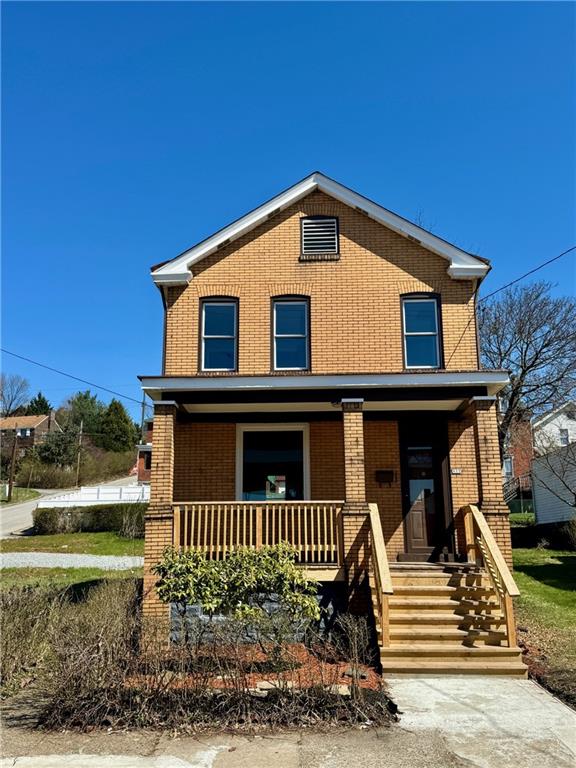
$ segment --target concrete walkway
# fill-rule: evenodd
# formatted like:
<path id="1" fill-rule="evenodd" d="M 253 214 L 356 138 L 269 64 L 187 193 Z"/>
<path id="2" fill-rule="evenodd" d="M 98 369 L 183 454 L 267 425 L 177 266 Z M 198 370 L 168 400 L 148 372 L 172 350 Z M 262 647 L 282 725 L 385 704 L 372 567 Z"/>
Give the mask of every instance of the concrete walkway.
<path id="1" fill-rule="evenodd" d="M 0 569 L 5 568 L 96 568 L 106 570 L 122 570 L 143 567 L 143 557 L 135 556 L 121 556 L 55 553 L 47 552 L 9 552 L 0 554 Z"/>
<path id="2" fill-rule="evenodd" d="M 400 727 L 414 733 L 440 732 L 450 751 L 470 765 L 486 768 L 549 768 L 574 767 L 576 763 L 576 713 L 531 680 L 526 680 L 502 677 L 459 676 L 407 678 L 389 676 L 388 683 L 391 695 L 402 713 Z"/>
<path id="3" fill-rule="evenodd" d="M 489 677 L 390 678 L 390 689 L 403 713 L 399 724 L 379 729 L 354 729 L 325 733 L 313 733 L 303 728 L 293 733 L 247 737 L 222 734 L 175 738 L 168 735 L 146 731 L 116 732 L 102 730 L 87 734 L 42 732 L 27 725 L 23 715 L 6 718 L 2 732 L 2 757 L 0 768 L 145 768 L 271 768 L 404 768 L 575 768 L 576 714 L 530 681 Z"/>

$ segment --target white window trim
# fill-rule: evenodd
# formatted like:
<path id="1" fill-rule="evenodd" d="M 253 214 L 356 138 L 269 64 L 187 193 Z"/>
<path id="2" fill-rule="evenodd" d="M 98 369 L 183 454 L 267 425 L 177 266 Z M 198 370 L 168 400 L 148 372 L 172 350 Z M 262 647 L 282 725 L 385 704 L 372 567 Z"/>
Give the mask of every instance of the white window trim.
<path id="1" fill-rule="evenodd" d="M 203 300 L 202 305 L 201 340 L 201 370 L 209 372 L 230 371 L 235 371 L 238 367 L 238 344 L 237 340 L 238 334 L 238 303 L 234 301 Z M 234 335 L 211 335 L 206 337 L 205 332 L 205 312 L 206 306 L 234 306 Z M 205 364 L 205 342 L 206 338 L 210 339 L 232 339 L 234 342 L 234 363 L 233 367 L 225 368 L 207 368 Z"/>
<path id="2" fill-rule="evenodd" d="M 568 428 L 559 427 L 559 442 L 560 446 L 565 447 L 570 444 L 570 433 Z M 563 441 L 565 437 L 565 442 Z"/>
<path id="3" fill-rule="evenodd" d="M 242 500 L 243 478 L 243 437 L 245 432 L 256 431 L 301 431 L 303 435 L 303 499 L 297 499 L 293 501 L 301 501 L 310 500 L 310 459 L 309 436 L 309 423 L 258 423 L 250 424 L 238 423 L 236 431 L 236 498 L 238 501 Z"/>
<path id="4" fill-rule="evenodd" d="M 439 326 L 439 304 L 437 298 L 413 298 L 407 297 L 402 299 L 402 317 L 403 323 L 402 327 L 403 333 L 404 361 L 406 369 L 436 369 L 440 368 Z M 406 327 L 406 321 L 405 308 L 407 303 L 433 303 L 435 306 L 435 322 L 436 330 L 433 332 L 407 332 Z M 408 365 L 407 336 L 434 336 L 436 341 L 436 349 L 437 365 Z"/>
<path id="5" fill-rule="evenodd" d="M 309 338 L 309 302 L 303 298 L 302 300 L 296 299 L 275 299 L 273 302 L 273 362 L 275 371 L 305 371 L 309 369 L 310 362 L 309 360 L 310 354 L 309 347 L 310 343 Z M 299 304 L 304 306 L 305 330 L 304 334 L 277 334 L 276 327 L 276 307 L 280 304 L 289 304 L 294 305 Z M 280 367 L 277 363 L 277 338 L 293 338 L 304 339 L 305 343 L 305 352 L 306 358 L 304 367 Z"/>

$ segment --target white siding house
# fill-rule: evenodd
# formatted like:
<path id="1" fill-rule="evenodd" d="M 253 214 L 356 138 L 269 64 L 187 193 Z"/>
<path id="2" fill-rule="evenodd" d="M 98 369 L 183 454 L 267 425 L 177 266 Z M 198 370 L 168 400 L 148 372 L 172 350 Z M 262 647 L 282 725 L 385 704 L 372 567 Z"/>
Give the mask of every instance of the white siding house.
<path id="1" fill-rule="evenodd" d="M 534 447 L 538 454 L 543 454 L 576 442 L 576 402 L 570 401 L 532 422 Z"/>
<path id="2" fill-rule="evenodd" d="M 554 452 L 534 459 L 532 467 L 532 479 L 534 504 L 537 524 L 544 524 L 568 521 L 576 515 L 575 501 L 576 489 L 576 442 Z"/>

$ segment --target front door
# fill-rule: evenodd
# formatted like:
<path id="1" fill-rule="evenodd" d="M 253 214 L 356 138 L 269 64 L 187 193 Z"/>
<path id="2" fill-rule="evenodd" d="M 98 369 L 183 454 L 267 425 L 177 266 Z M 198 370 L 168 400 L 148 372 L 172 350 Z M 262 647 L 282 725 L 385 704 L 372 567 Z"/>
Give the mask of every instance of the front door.
<path id="1" fill-rule="evenodd" d="M 450 534 L 445 503 L 445 452 L 442 448 L 441 432 L 412 425 L 404 430 L 402 450 L 405 546 L 407 559 L 435 561 L 439 559 L 450 550 Z"/>
<path id="2" fill-rule="evenodd" d="M 304 435 L 302 430 L 259 430 L 242 431 L 242 483 L 241 496 L 242 500 L 266 501 L 283 501 L 302 500 L 304 496 Z"/>

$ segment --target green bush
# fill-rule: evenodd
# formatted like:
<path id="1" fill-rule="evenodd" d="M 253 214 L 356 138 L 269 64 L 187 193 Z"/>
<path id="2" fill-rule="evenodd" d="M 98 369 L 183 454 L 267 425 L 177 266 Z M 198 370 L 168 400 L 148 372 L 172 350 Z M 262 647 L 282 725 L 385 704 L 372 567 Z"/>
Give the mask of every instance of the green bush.
<path id="1" fill-rule="evenodd" d="M 131 450 L 121 453 L 97 451 L 91 453 L 86 451 L 82 456 L 80 467 L 79 484 L 84 485 L 127 475 L 136 463 L 136 453 Z M 24 487 L 43 488 L 70 488 L 76 486 L 76 467 L 60 468 L 55 465 L 41 462 L 33 453 L 23 459 L 17 474 L 16 484 Z"/>
<path id="2" fill-rule="evenodd" d="M 37 508 L 33 514 L 34 528 L 38 535 L 63 533 L 112 531 L 128 538 L 142 538 L 144 534 L 144 518 L 148 505 L 144 503 L 104 504 L 87 507 L 77 507 Z"/>

